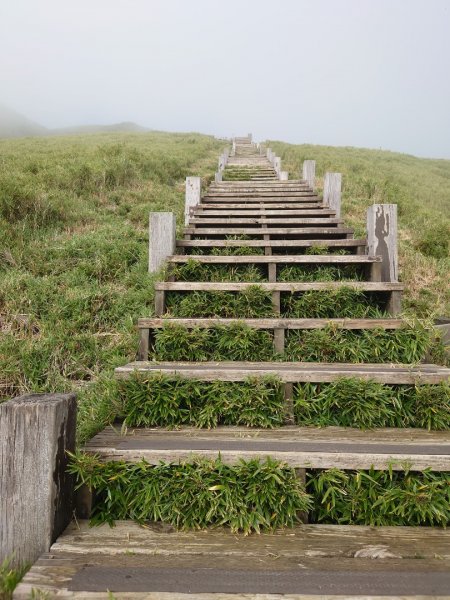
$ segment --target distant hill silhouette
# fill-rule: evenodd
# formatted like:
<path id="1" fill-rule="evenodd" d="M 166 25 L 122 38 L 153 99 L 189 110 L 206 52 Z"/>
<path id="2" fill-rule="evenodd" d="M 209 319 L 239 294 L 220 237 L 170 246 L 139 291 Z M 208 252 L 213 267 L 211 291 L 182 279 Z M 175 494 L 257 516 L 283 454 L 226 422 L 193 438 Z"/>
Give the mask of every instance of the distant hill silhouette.
<path id="1" fill-rule="evenodd" d="M 17 112 L 5 106 L 0 104 L 0 138 L 9 138 L 35 136 L 64 135 L 81 134 L 108 132 L 141 132 L 150 131 L 149 129 L 132 122 L 124 122 L 108 125 L 91 125 L 52 129 L 47 128 L 31 120 Z"/>
<path id="2" fill-rule="evenodd" d="M 31 136 L 36 136 L 47 135 L 49 131 L 48 129 L 36 123 L 17 112 L 5 106 L 0 104 L 0 138 L 9 138 Z"/>

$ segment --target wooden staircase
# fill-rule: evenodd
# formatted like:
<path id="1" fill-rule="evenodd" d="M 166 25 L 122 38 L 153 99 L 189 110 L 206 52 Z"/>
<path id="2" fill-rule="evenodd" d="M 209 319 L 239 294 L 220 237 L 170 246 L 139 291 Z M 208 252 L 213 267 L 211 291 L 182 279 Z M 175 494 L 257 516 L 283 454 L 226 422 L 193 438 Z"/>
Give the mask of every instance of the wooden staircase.
<path id="1" fill-rule="evenodd" d="M 335 327 L 356 331 L 401 329 L 404 321 L 399 317 L 402 285 L 395 281 L 382 281 L 382 256 L 366 254 L 366 240 L 353 238 L 353 232 L 303 179 L 281 181 L 273 165 L 248 137 L 235 139 L 223 173 L 192 211 L 182 238 L 176 241 L 177 253 L 167 257 L 166 280 L 155 284 L 155 316 L 139 319 L 140 343 L 137 361 L 115 369 L 118 380 L 157 373 L 200 381 L 242 382 L 251 377 L 275 376 L 282 384 L 285 398 L 284 425 L 274 429 L 222 426 L 208 430 L 185 426 L 175 429 L 159 427 L 144 428 L 112 426 L 95 436 L 85 447 L 85 452 L 99 456 L 101 460 L 135 462 L 145 459 L 149 464 L 189 462 L 200 456 L 234 464 L 242 460 L 271 457 L 295 468 L 301 479 L 309 469 L 376 470 L 413 471 L 450 472 L 450 437 L 446 431 L 383 428 L 366 430 L 344 427 L 304 427 L 296 425 L 293 407 L 296 386 L 305 383 L 331 383 L 345 376 L 374 381 L 384 385 L 432 385 L 449 379 L 450 369 L 433 365 L 321 363 L 278 360 L 259 362 L 208 361 L 196 362 L 160 362 L 153 358 L 155 334 L 172 324 L 195 330 L 243 323 L 254 329 L 271 332 L 275 356 L 282 358 L 290 332 Z M 82 498 L 80 516 L 35 565 L 17 589 L 14 598 L 27 599 L 34 588 L 44 591 L 51 598 L 106 598 L 162 600 L 219 600 L 244 599 L 273 600 L 282 597 L 288 600 L 363 598 L 450 598 L 450 531 L 429 527 L 383 527 L 307 524 L 260 535 L 240 536 L 223 529 L 181 532 L 166 524 L 152 523 L 142 527 L 130 521 L 90 528 L 87 521 L 91 497 Z M 242 294 L 256 283 L 247 281 L 180 281 L 177 268 L 193 263 L 204 265 L 221 265 L 231 269 L 252 265 L 259 269 L 260 279 L 256 285 L 269 295 L 268 314 L 260 319 L 197 314 L 181 318 L 170 313 L 169 295 L 176 299 L 197 292 Z M 290 316 L 286 307 L 291 296 L 313 291 L 328 293 L 344 288 L 354 289 L 376 298 L 384 314 L 373 318 Z M 280 274 L 289 266 L 312 268 L 329 266 L 358 268 L 358 281 L 280 281 Z M 318 246 L 324 253 L 310 254 Z"/>

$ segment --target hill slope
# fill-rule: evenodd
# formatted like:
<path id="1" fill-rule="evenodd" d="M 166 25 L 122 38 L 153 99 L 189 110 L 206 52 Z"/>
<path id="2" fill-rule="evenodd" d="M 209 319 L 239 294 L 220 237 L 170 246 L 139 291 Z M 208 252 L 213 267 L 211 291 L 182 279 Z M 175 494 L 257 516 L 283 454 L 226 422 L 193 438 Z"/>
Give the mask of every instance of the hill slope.
<path id="1" fill-rule="evenodd" d="M 167 134 L 157 132 L 134 134 L 107 134 L 0 141 L 0 331 L 0 397 L 14 396 L 26 391 L 49 391 L 80 390 L 80 437 L 86 438 L 118 411 L 110 400 L 110 373 L 114 367 L 136 358 L 136 319 L 153 311 L 153 284 L 147 272 L 147 224 L 149 211 L 175 211 L 181 226 L 184 200 L 184 179 L 188 174 L 212 178 L 224 142 L 196 134 Z M 366 206 L 374 202 L 399 202 L 401 275 L 408 288 L 405 305 L 409 311 L 421 316 L 449 313 L 446 290 L 449 262 L 443 237 L 443 219 L 450 195 L 450 161 L 429 161 L 391 153 L 342 148 L 296 146 L 274 143 L 270 144 L 283 158 L 283 166 L 296 176 L 303 158 L 316 158 L 319 180 L 326 169 L 344 172 L 343 216 L 363 233 Z"/>
<path id="2" fill-rule="evenodd" d="M 32 136 L 39 136 L 47 134 L 48 130 L 44 127 L 36 123 L 6 106 L 0 105 L 0 138 L 10 138 Z"/>

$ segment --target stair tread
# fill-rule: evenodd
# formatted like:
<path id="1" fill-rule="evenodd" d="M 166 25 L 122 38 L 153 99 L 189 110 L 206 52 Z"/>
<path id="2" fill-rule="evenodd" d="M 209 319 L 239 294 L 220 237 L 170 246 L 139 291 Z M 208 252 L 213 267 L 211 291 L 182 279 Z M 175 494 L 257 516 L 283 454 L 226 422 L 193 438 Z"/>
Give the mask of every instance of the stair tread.
<path id="1" fill-rule="evenodd" d="M 172 527 L 149 523 L 142 527 L 130 521 L 119 521 L 114 528 L 104 525 L 93 528 L 85 521 L 72 522 L 52 546 L 28 572 L 16 590 L 14 597 L 18 600 L 29 598 L 33 588 L 45 590 L 53 596 L 89 600 L 108 597 L 107 589 L 118 599 L 175 600 L 273 600 L 283 597 L 287 600 L 327 600 L 354 597 L 368 599 L 382 596 L 394 599 L 447 598 L 450 585 L 450 531 L 435 528 L 299 525 L 291 529 L 250 536 L 236 535 L 222 529 L 186 532 L 178 531 Z"/>
<path id="2" fill-rule="evenodd" d="M 404 287 L 401 283 L 389 282 L 344 281 L 310 282 L 220 282 L 171 282 L 166 281 L 155 283 L 155 290 L 176 291 L 196 291 L 200 290 L 209 291 L 239 291 L 247 289 L 250 287 L 257 286 L 266 291 L 274 291 L 297 292 L 316 290 L 335 290 L 341 288 L 351 288 L 356 290 L 373 292 L 384 291 L 401 291 Z"/>
<path id="3" fill-rule="evenodd" d="M 418 365 L 357 363 L 323 363 L 301 362 L 235 362 L 231 361 L 211 362 L 200 362 L 134 361 L 115 369 L 116 378 L 127 378 L 135 372 L 143 373 L 160 372 L 206 381 L 218 380 L 223 381 L 244 381 L 247 377 L 273 375 L 277 376 L 284 382 L 331 382 L 340 377 L 355 377 L 374 380 L 383 383 L 402 384 L 435 383 L 448 380 L 450 376 L 450 369 L 443 366 L 423 364 Z"/>
<path id="4" fill-rule="evenodd" d="M 235 256 L 219 255 L 191 255 L 172 255 L 167 258 L 168 263 L 185 263 L 190 261 L 194 261 L 202 263 L 230 263 L 231 265 L 237 263 L 259 263 L 304 264 L 364 264 L 368 263 L 381 262 L 381 256 L 355 255 L 334 255 L 330 254 L 326 255 L 239 255 Z"/>
<path id="5" fill-rule="evenodd" d="M 214 325 L 227 325 L 241 323 L 251 327 L 262 328 L 306 329 L 321 328 L 328 326 L 340 327 L 346 329 L 364 329 L 368 328 L 373 329 L 379 328 L 390 329 L 398 329 L 405 325 L 405 320 L 392 318 L 380 319 L 371 318 L 365 319 L 333 318 L 250 318 L 221 318 L 217 317 L 207 318 L 188 318 L 168 317 L 162 318 L 154 317 L 138 318 L 138 328 L 161 327 L 168 324 L 179 324 L 192 327 L 210 327 Z"/>
<path id="6" fill-rule="evenodd" d="M 218 239 L 214 240 L 183 240 L 177 239 L 176 243 L 178 247 L 199 247 L 203 246 L 208 247 L 221 247 L 225 246 L 232 247 L 308 247 L 316 246 L 331 247 L 354 247 L 367 245 L 365 239 L 335 239 L 285 240 L 222 240 Z"/>
<path id="7" fill-rule="evenodd" d="M 94 453 L 104 460 L 122 460 L 134 462 L 144 459 L 151 464 L 157 464 L 161 461 L 168 462 L 189 461 L 198 456 L 214 459 L 220 456 L 223 462 L 233 464 L 243 459 L 265 458 L 269 456 L 296 468 L 318 468 L 369 469 L 373 466 L 378 469 L 393 468 L 403 470 L 406 461 L 411 470 L 419 471 L 428 468 L 438 471 L 450 470 L 450 436 L 448 432 L 432 432 L 410 429 L 401 430 L 389 429 L 365 431 L 339 427 L 326 428 L 298 427 L 289 426 L 271 430 L 240 427 L 219 427 L 212 430 L 184 427 L 176 431 L 162 428 L 128 428 L 124 436 L 113 427 L 108 427 L 86 443 L 85 451 Z"/>

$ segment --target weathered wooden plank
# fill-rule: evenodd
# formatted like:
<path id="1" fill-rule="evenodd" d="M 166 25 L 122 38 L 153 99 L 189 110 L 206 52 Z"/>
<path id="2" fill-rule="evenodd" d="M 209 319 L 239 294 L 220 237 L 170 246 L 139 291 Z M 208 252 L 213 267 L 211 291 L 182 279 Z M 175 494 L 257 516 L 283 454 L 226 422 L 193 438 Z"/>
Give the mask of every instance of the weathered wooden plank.
<path id="1" fill-rule="evenodd" d="M 199 456 L 215 460 L 220 455 L 222 461 L 228 464 L 236 464 L 241 460 L 264 459 L 269 456 L 295 468 L 321 469 L 326 468 L 338 468 L 346 470 L 375 468 L 382 470 L 389 469 L 402 470 L 407 462 L 409 470 L 420 471 L 429 468 L 436 471 L 446 471 L 450 469 L 450 438 L 439 435 L 435 436 L 435 444 L 429 436 L 425 444 L 420 442 L 420 435 L 414 438 L 414 431 L 408 430 L 403 440 L 393 442 L 381 439 L 370 431 L 353 439 L 349 432 L 345 441 L 337 436 L 321 438 L 321 429 L 307 439 L 303 439 L 303 429 L 309 428 L 288 427 L 278 429 L 274 437 L 269 430 L 256 430 L 246 434 L 243 428 L 222 428 L 222 435 L 216 436 L 215 431 L 186 429 L 174 433 L 169 430 L 155 429 L 129 429 L 124 436 L 112 428 L 108 428 L 89 441 L 85 447 L 85 451 L 93 453 L 105 461 L 121 461 L 134 462 L 144 459 L 149 463 L 190 461 Z"/>
<path id="2" fill-rule="evenodd" d="M 307 182 L 308 186 L 313 190 L 315 189 L 315 178 L 316 160 L 305 160 L 303 163 L 302 170 L 303 174 L 302 175 L 303 179 Z"/>
<path id="3" fill-rule="evenodd" d="M 341 213 L 341 183 L 342 177 L 340 173 L 336 173 L 326 172 L 324 180 L 324 185 L 323 198 L 324 204 L 328 206 L 335 211 L 336 217 L 340 217 Z"/>
<path id="4" fill-rule="evenodd" d="M 261 240 L 231 240 L 209 239 L 207 240 L 177 240 L 177 247 L 268 247 L 301 247 L 305 248 L 317 246 L 328 248 L 340 247 L 349 248 L 365 247 L 367 240 L 359 239 L 329 239 L 325 240 L 321 239 L 301 240 L 271 240 L 267 241 Z"/>
<path id="5" fill-rule="evenodd" d="M 328 264 L 369 264 L 381 262 L 381 257 L 362 255 L 275 255 L 268 256 L 258 255 L 238 255 L 234 256 L 220 255 L 173 255 L 168 258 L 168 263 L 184 263 L 192 261 L 214 264 L 222 263 L 233 264 L 248 264 L 252 263 L 259 264 L 271 263 L 284 264 L 303 264 L 307 265 Z"/>
<path id="6" fill-rule="evenodd" d="M 382 255 L 382 270 L 381 274 L 383 281 L 390 281 L 394 282 L 398 281 L 398 260 L 397 237 L 397 205 L 393 204 L 374 204 L 367 209 L 367 219 L 368 255 Z"/>
<path id="7" fill-rule="evenodd" d="M 151 212 L 149 218 L 149 273 L 157 273 L 163 266 L 167 257 L 174 254 L 176 249 L 176 218 L 174 214 L 170 212 Z"/>
<path id="8" fill-rule="evenodd" d="M 329 227 L 316 227 L 312 225 L 308 227 L 287 227 L 283 228 L 275 227 L 261 227 L 256 228 L 246 227 L 210 227 L 201 229 L 201 235 L 350 235 L 354 233 L 352 228 L 335 226 Z M 199 234 L 199 230 L 193 227 L 189 227 L 185 229 L 185 234 L 190 235 L 194 235 Z"/>
<path id="9" fill-rule="evenodd" d="M 344 220 L 329 217 L 319 218 L 321 217 L 312 218 L 297 216 L 288 218 L 282 217 L 271 218 L 269 217 L 247 217 L 241 216 L 219 217 L 210 217 L 209 215 L 192 217 L 190 220 L 190 225 L 199 226 L 199 225 L 206 226 L 217 224 L 222 225 L 237 225 L 256 224 L 260 225 L 277 224 L 285 224 L 290 226 L 319 225 L 324 225 L 328 226 L 342 224 Z"/>
<path id="10" fill-rule="evenodd" d="M 72 515 L 73 479 L 67 472 L 67 451 L 73 451 L 75 446 L 76 412 L 76 398 L 74 394 L 28 394 L 0 404 L 0 565 L 5 558 L 10 557 L 15 565 L 33 561 L 43 552 L 47 551 L 51 544 L 67 525 Z"/>
<path id="11" fill-rule="evenodd" d="M 277 282 L 273 283 L 263 282 L 257 284 L 249 282 L 183 282 L 159 282 L 155 283 L 155 290 L 176 291 L 242 291 L 247 289 L 256 285 L 262 289 L 267 291 L 290 292 L 302 292 L 314 290 L 318 291 L 323 290 L 334 290 L 344 288 L 350 288 L 356 290 L 368 292 L 381 292 L 400 291 L 403 289 L 403 285 L 399 283 L 379 282 L 346 281 L 316 282 Z"/>
<path id="12" fill-rule="evenodd" d="M 184 214 L 185 218 L 185 226 L 189 223 L 190 218 L 193 213 L 194 208 L 200 203 L 201 199 L 201 177 L 187 177 L 185 185 L 185 210 Z"/>
<path id="13" fill-rule="evenodd" d="M 318 329 L 330 326 L 346 329 L 398 329 L 404 326 L 405 322 L 401 319 L 299 319 L 289 318 L 243 319 L 221 318 L 156 318 L 142 318 L 138 319 L 138 328 L 143 329 L 156 328 L 160 328 L 170 324 L 175 324 L 184 326 L 190 328 L 198 327 L 203 328 L 208 328 L 217 325 L 229 325 L 239 323 L 245 324 L 250 327 L 260 329 L 283 329 L 287 330 L 308 329 Z"/>
<path id="14" fill-rule="evenodd" d="M 134 373 L 145 373 L 160 372 L 170 375 L 179 375 L 183 377 L 205 381 L 242 381 L 251 376 L 262 377 L 266 375 L 272 375 L 277 377 L 285 383 L 308 382 L 331 382 L 342 377 L 354 377 L 386 384 L 432 384 L 450 380 L 450 369 L 434 365 L 423 365 L 413 366 L 398 364 L 355 364 L 337 363 L 267 362 L 263 363 L 241 362 L 156 362 L 136 361 L 115 369 L 115 376 L 120 379 L 126 379 Z"/>
<path id="15" fill-rule="evenodd" d="M 320 216 L 334 216 L 334 211 L 329 210 L 317 204 L 306 205 L 301 205 L 297 208 L 292 208 L 292 204 L 280 205 L 275 204 L 271 205 L 259 207 L 245 205 L 239 205 L 227 204 L 218 206 L 213 204 L 200 204 L 194 212 L 194 215 L 207 216 L 220 216 L 228 213 L 228 209 L 232 209 L 232 213 L 233 217 L 244 216 L 273 216 L 277 215 L 284 216 L 311 216 L 315 215 Z"/>

